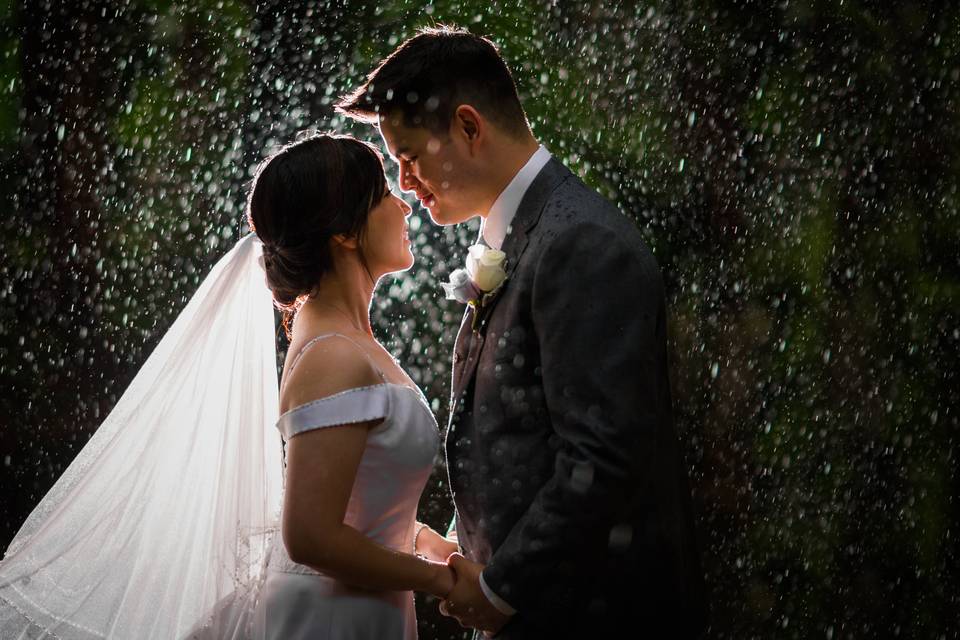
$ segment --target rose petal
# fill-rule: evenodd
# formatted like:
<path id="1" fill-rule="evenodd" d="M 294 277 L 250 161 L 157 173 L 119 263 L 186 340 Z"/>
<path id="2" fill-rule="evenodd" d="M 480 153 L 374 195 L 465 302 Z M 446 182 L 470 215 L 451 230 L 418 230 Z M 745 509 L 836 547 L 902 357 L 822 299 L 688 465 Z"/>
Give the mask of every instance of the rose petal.
<path id="1" fill-rule="evenodd" d="M 500 265 L 504 262 L 506 255 L 503 251 L 492 249 L 490 249 L 484 253 L 480 260 L 481 264 L 489 266 L 495 266 Z"/>
<path id="2" fill-rule="evenodd" d="M 497 266 L 488 267 L 481 267 L 478 272 L 474 277 L 474 281 L 479 289 L 484 292 L 489 292 L 495 288 L 505 279 L 506 273 L 501 267 Z"/>
<path id="3" fill-rule="evenodd" d="M 484 254 L 488 249 L 485 245 L 477 244 L 469 247 L 468 252 L 468 257 L 480 260 Z"/>
<path id="4" fill-rule="evenodd" d="M 476 278 L 476 274 L 480 266 L 479 259 L 475 258 L 472 255 L 467 257 L 466 264 L 466 270 L 470 277 L 475 280 Z"/>
<path id="5" fill-rule="evenodd" d="M 468 273 L 465 269 L 457 269 L 451 273 L 450 279 L 450 283 L 456 286 L 460 286 L 469 281 L 470 277 Z"/>

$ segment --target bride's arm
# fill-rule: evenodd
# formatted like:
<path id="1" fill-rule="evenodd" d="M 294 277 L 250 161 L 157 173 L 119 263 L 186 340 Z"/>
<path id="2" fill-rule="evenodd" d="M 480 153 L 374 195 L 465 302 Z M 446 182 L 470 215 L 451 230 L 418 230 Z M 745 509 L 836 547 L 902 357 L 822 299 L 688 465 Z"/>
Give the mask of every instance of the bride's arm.
<path id="1" fill-rule="evenodd" d="M 300 433 L 290 438 L 287 445 L 287 468 L 281 529 L 284 543 L 291 559 L 351 585 L 378 590 L 421 590 L 444 598 L 452 588 L 454 573 L 445 563 L 433 562 L 384 547 L 344 523 L 345 513 L 367 438 L 368 430 L 380 422 L 375 421 L 323 427 Z M 281 400 L 282 407 L 295 407 L 349 389 L 376 384 L 380 380 L 365 357 L 348 340 L 324 340 L 305 352 L 286 383 Z"/>
<path id="2" fill-rule="evenodd" d="M 444 598 L 452 588 L 454 579 L 453 571 L 443 562 L 436 562 L 384 547 L 344 523 L 345 512 L 371 423 L 358 423 L 318 429 L 297 435 L 287 444 L 287 476 L 283 510 L 282 532 L 284 544 L 292 561 L 312 567 L 347 584 L 376 590 L 420 590 Z"/>

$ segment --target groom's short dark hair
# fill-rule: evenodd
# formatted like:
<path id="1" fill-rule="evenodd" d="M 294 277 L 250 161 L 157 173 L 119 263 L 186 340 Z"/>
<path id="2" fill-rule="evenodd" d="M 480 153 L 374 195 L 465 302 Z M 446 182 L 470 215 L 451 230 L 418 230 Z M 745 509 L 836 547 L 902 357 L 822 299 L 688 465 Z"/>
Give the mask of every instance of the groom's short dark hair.
<path id="1" fill-rule="evenodd" d="M 376 123 L 380 114 L 402 113 L 405 126 L 430 129 L 435 132 L 448 132 L 456 108 L 463 103 L 471 105 L 503 131 L 519 137 L 529 130 L 514 81 L 496 46 L 489 40 L 459 28 L 441 26 L 422 29 L 403 43 L 370 74 L 364 84 L 341 99 L 336 106 L 337 111 L 357 120 Z"/>

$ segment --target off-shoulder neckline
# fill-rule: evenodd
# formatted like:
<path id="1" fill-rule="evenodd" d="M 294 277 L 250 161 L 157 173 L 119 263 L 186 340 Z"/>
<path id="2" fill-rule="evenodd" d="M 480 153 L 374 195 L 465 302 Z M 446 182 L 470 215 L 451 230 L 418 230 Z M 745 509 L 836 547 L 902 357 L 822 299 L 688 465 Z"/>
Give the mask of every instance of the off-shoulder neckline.
<path id="1" fill-rule="evenodd" d="M 397 387 L 410 390 L 416 394 L 420 402 L 428 411 L 433 417 L 433 413 L 430 408 L 425 396 L 419 387 L 412 386 L 405 384 L 386 381 L 386 382 L 363 386 L 344 390 L 319 399 L 313 400 L 290 409 L 283 413 L 278 418 L 278 422 L 287 416 L 305 409 L 312 406 L 323 403 L 348 394 L 359 392 L 382 387 Z"/>

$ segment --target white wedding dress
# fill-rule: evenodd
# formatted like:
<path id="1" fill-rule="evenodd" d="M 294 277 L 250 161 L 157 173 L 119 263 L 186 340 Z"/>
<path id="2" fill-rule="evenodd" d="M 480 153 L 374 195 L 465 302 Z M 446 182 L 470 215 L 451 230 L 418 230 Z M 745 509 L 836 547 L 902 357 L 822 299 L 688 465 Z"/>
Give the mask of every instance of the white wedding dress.
<path id="1" fill-rule="evenodd" d="M 405 553 L 412 553 L 416 511 L 421 494 L 430 475 L 439 443 L 437 423 L 422 393 L 414 387 L 389 382 L 367 355 L 383 380 L 381 384 L 348 390 L 295 408 L 280 416 L 277 426 L 285 439 L 316 429 L 383 418 L 382 422 L 370 430 L 345 515 L 345 523 L 383 546 Z M 290 560 L 281 541 L 277 535 L 268 562 L 266 580 L 259 606 L 264 610 L 254 617 L 266 625 L 263 637 L 272 640 L 311 640 L 322 638 L 345 640 L 411 640 L 417 637 L 413 591 L 374 591 L 352 587 Z M 297 357 L 318 341 L 326 339 L 352 340 L 338 333 L 316 337 L 306 344 Z"/>
<path id="2" fill-rule="evenodd" d="M 411 553 L 416 509 L 439 445 L 437 423 L 418 389 L 386 382 L 346 391 L 291 410 L 280 418 L 272 303 L 262 267 L 262 245 L 249 233 L 217 262 L 97 431 L 23 524 L 0 562 L 0 640 L 124 640 L 405 639 L 417 637 L 412 592 L 377 592 L 350 587 L 289 560 L 279 534 L 283 473 L 279 432 L 285 437 L 338 424 L 384 418 L 370 430 L 346 513 L 346 522 L 385 547 Z"/>

